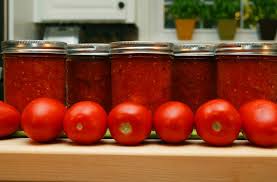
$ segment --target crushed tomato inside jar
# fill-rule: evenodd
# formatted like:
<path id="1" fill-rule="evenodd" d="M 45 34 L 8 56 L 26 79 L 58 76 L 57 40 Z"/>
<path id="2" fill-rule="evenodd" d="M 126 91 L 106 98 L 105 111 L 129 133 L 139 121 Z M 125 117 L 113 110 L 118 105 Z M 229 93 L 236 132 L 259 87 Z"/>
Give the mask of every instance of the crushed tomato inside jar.
<path id="1" fill-rule="evenodd" d="M 107 44 L 77 44 L 75 45 L 69 45 L 68 48 L 67 69 L 67 103 L 69 106 L 77 102 L 82 101 L 93 101 L 98 103 L 104 107 L 108 111 L 110 110 L 111 98 L 110 75 L 111 70 L 110 70 L 109 47 Z"/>
<path id="2" fill-rule="evenodd" d="M 66 44 L 61 42 L 41 41 L 32 41 L 7 41 L 2 44 L 3 49 L 4 71 L 4 101 L 12 105 L 20 111 L 23 111 L 24 107 L 31 101 L 39 97 L 48 97 L 56 99 L 64 103 L 65 101 L 65 48 Z M 49 48 L 45 51 L 46 47 Z"/>
<path id="3" fill-rule="evenodd" d="M 189 105 L 193 111 L 196 111 L 199 106 L 208 101 L 216 98 L 216 63 L 214 59 L 214 46 L 209 44 L 176 44 L 174 47 L 174 55 L 172 75 L 172 99 L 178 101 L 182 102 Z"/>
<path id="4" fill-rule="evenodd" d="M 238 43 L 236 44 L 223 44 L 218 47 L 216 55 L 218 71 L 217 84 L 217 92 L 219 97 L 227 100 L 234 104 L 238 108 L 243 104 L 249 101 L 256 99 L 267 99 L 277 103 L 277 43 Z"/>
<path id="5" fill-rule="evenodd" d="M 147 106 L 150 110 L 154 111 L 157 107 L 171 99 L 171 66 L 172 62 L 171 53 L 171 44 L 167 43 L 135 42 L 120 42 L 112 43 L 111 47 L 112 51 L 112 68 L 111 72 L 112 80 L 112 105 L 115 106 L 120 103 L 127 101 L 138 103 Z"/>

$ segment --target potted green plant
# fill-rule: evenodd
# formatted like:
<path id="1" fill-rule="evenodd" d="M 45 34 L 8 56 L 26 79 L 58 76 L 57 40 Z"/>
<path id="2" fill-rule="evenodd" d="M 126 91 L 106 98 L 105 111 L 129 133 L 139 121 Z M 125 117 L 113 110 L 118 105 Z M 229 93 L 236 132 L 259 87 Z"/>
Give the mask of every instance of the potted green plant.
<path id="1" fill-rule="evenodd" d="M 194 32 L 196 22 L 199 17 L 201 2 L 201 0 L 174 0 L 173 3 L 170 8 L 169 11 L 174 18 L 175 20 L 177 36 L 179 40 L 191 40 L 192 38 L 193 30 Z"/>
<path id="2" fill-rule="evenodd" d="M 214 0 L 214 14 L 217 20 L 217 28 L 219 36 L 221 40 L 233 40 L 235 36 L 236 32 L 237 25 L 237 21 L 240 17 L 240 0 Z"/>
<path id="3" fill-rule="evenodd" d="M 257 25 L 259 37 L 262 40 L 274 40 L 276 35 L 277 25 L 277 0 L 253 0 L 254 6 L 254 10 L 253 10 L 255 17 L 255 19 L 258 23 L 258 27 Z"/>

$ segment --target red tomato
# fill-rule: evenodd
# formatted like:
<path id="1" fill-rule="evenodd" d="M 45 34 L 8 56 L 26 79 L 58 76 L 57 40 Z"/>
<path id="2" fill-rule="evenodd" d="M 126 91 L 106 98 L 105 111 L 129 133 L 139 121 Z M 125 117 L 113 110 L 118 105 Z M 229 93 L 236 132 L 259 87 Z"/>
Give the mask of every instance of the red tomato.
<path id="1" fill-rule="evenodd" d="M 66 109 L 63 104 L 56 100 L 48 98 L 38 98 L 29 103 L 24 109 L 22 115 L 22 125 L 23 129 L 27 135 L 29 137 L 35 141 L 40 142 L 48 142 L 52 141 L 57 138 L 62 131 L 62 127 L 64 116 Z"/>
<path id="2" fill-rule="evenodd" d="M 157 133 L 162 140 L 168 143 L 176 143 L 184 141 L 185 139 L 189 137 L 193 128 L 193 113 L 191 109 L 186 105 L 180 102 L 168 102 L 166 103 L 161 105 L 156 111 L 154 115 L 154 126 Z"/>
<path id="3" fill-rule="evenodd" d="M 0 102 L 0 137 L 5 137 L 10 135 L 18 130 L 20 123 L 20 121 L 21 117 L 19 112 L 12 106 L 1 101 Z"/>
<path id="4" fill-rule="evenodd" d="M 199 107 L 196 113 L 195 118 L 195 124 L 198 135 L 206 142 L 209 144 L 219 146 L 229 145 L 233 143 L 233 141 L 237 138 L 241 128 L 242 123 L 240 117 L 239 112 L 228 102 L 224 100 L 219 99 L 215 99 L 205 103 Z"/>
<path id="5" fill-rule="evenodd" d="M 108 125 L 112 136 L 119 144 L 126 145 L 136 145 L 140 143 L 148 137 L 151 131 L 152 127 L 152 120 L 151 111 L 150 111 L 145 107 L 141 105 L 129 102 L 125 102 L 120 104 L 113 108 L 109 114 L 108 119 Z"/>
<path id="6" fill-rule="evenodd" d="M 259 146 L 266 147 L 274 146 L 277 145 L 277 105 L 274 103 L 270 101 L 264 100 L 254 100 L 243 105 L 240 109 L 241 118 L 243 123 L 243 126 L 242 126 L 244 133 L 250 142 Z"/>
<path id="7" fill-rule="evenodd" d="M 97 142 L 101 139 L 103 138 L 107 129 L 107 115 L 104 109 L 98 104 L 94 102 L 88 101 L 83 101 L 75 104 L 67 110 L 65 115 L 64 122 L 64 130 L 67 136 L 73 141 L 79 144 L 89 144 Z"/>

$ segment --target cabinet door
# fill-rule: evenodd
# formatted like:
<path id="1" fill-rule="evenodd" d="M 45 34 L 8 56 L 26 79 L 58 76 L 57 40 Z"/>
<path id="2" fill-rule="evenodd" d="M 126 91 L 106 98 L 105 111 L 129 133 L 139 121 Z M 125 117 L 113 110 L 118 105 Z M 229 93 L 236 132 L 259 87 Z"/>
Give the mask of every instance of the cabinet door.
<path id="1" fill-rule="evenodd" d="M 39 0 L 35 1 L 35 19 L 37 22 L 50 21 L 75 21 L 79 20 L 90 21 L 109 21 L 130 22 L 134 22 L 134 0 Z"/>

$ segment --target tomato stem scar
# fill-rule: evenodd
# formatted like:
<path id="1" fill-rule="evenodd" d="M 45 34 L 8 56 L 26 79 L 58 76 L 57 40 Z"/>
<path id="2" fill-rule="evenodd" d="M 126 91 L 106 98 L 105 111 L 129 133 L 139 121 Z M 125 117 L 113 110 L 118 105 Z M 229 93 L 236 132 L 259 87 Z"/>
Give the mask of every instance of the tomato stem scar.
<path id="1" fill-rule="evenodd" d="M 125 123 L 120 124 L 119 131 L 120 129 L 121 133 L 125 134 L 126 135 L 127 135 L 132 132 L 132 127 L 130 123 L 129 122 L 125 122 Z"/>
<path id="2" fill-rule="evenodd" d="M 220 122 L 216 121 L 212 123 L 212 129 L 217 132 L 220 132 L 222 128 L 222 126 Z"/>
<path id="3" fill-rule="evenodd" d="M 83 129 L 83 124 L 79 122 L 78 124 L 77 122 L 76 128 L 79 132 L 80 131 Z"/>

